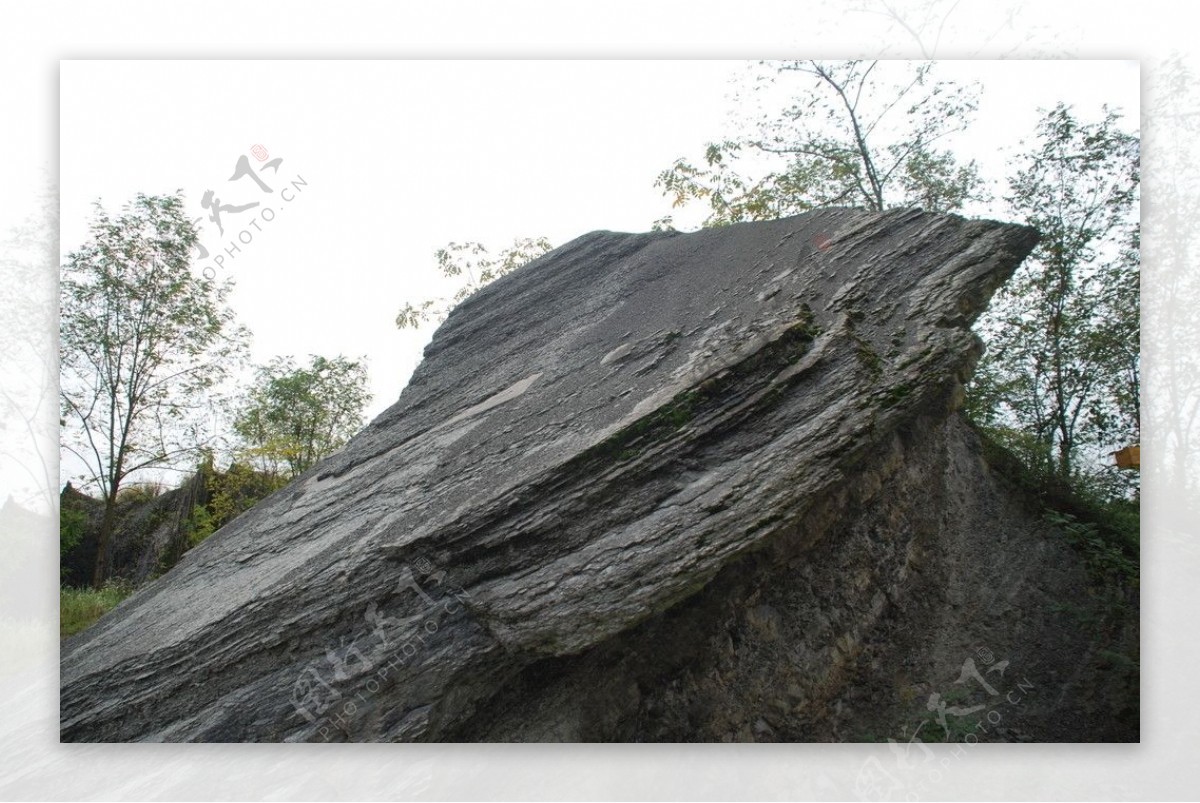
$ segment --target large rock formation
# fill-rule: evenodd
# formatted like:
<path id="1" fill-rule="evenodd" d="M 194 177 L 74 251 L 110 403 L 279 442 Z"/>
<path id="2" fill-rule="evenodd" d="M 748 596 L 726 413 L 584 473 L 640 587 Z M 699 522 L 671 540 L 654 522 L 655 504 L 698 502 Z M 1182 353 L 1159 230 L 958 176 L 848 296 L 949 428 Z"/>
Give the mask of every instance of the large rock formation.
<path id="1" fill-rule="evenodd" d="M 1071 661 L 1007 656 L 1067 628 L 1050 612 L 1034 614 L 1019 601 L 1086 583 L 1080 563 L 1004 490 L 977 456 L 978 443 L 951 412 L 979 349 L 969 324 L 1036 242 L 1030 228 L 908 211 L 883 214 L 834 208 L 788 219 L 681 234 L 592 232 L 486 287 L 458 307 L 437 333 L 401 399 L 346 447 L 190 551 L 176 567 L 63 648 L 61 709 L 63 740 L 835 739 L 892 736 L 863 732 L 863 723 L 899 722 L 891 676 L 904 674 L 922 706 L 939 682 L 952 683 L 972 650 L 992 649 L 992 681 Z M 964 623 L 999 639 L 982 645 Z M 1054 650 L 1090 649 L 1083 636 Z M 1096 727 L 1066 739 L 1106 738 Z M 1022 734 L 1055 738 L 1035 722 Z M 851 698 L 876 704 L 875 719 Z"/>

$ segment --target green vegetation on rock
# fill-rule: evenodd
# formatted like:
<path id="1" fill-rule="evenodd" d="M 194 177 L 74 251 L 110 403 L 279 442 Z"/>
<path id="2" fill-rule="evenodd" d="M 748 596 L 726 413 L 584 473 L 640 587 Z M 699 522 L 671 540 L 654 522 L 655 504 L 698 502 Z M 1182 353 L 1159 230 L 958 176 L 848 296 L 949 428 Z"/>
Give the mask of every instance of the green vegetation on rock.
<path id="1" fill-rule="evenodd" d="M 108 581 L 99 589 L 86 589 L 65 587 L 60 589 L 60 638 L 66 638 L 91 626 L 102 616 L 132 594 L 133 587 L 121 581 Z"/>

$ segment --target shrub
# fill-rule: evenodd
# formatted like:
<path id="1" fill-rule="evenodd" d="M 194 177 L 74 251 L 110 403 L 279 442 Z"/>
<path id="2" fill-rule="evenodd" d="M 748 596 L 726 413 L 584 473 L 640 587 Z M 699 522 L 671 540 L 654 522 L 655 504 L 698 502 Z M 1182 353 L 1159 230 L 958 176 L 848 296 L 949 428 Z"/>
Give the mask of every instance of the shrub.
<path id="1" fill-rule="evenodd" d="M 1125 546 L 1120 540 L 1105 536 L 1100 527 L 1094 522 L 1082 521 L 1070 513 L 1048 510 L 1044 515 L 1044 519 L 1061 530 L 1070 543 L 1083 553 L 1090 576 L 1099 585 L 1125 585 L 1136 588 L 1138 584 L 1138 563 L 1136 557 L 1128 555 Z"/>
<path id="2" fill-rule="evenodd" d="M 1111 496 L 1088 475 L 1076 475 L 1069 483 L 1053 472 L 1052 463 L 1033 439 L 1012 431 L 974 425 L 982 444 L 984 456 L 990 466 L 1026 495 L 1046 510 L 1069 515 L 1082 522 L 1094 524 L 1105 541 L 1119 545 L 1129 558 L 1137 560 L 1140 547 L 1140 504 L 1137 498 L 1124 498 Z"/>
<path id="3" fill-rule="evenodd" d="M 188 548 L 192 548 L 202 542 L 217 529 L 213 516 L 204 505 L 195 505 L 186 523 L 188 543 Z"/>
<path id="4" fill-rule="evenodd" d="M 71 507 L 63 506 L 60 510 L 60 559 L 77 546 L 82 540 L 86 531 L 88 520 L 86 511 Z"/>
<path id="5" fill-rule="evenodd" d="M 119 504 L 136 505 L 150 501 L 161 495 L 165 490 L 162 483 L 146 482 L 127 485 L 119 490 L 117 500 Z"/>
<path id="6" fill-rule="evenodd" d="M 281 476 L 253 470 L 250 466 L 234 463 L 224 474 L 207 468 L 206 479 L 209 495 L 207 504 L 194 506 L 187 521 L 188 533 L 188 548 L 194 547 L 261 500 L 286 484 L 287 480 Z"/>

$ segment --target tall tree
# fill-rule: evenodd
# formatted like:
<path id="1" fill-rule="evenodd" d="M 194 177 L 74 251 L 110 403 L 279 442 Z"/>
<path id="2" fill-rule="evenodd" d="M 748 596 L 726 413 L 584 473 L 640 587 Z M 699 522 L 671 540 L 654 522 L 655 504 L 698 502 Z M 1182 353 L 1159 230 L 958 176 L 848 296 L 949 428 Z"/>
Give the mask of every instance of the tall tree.
<path id="1" fill-rule="evenodd" d="M 1061 103 L 1042 117 L 1034 146 L 1018 159 L 1007 197 L 1010 214 L 1037 228 L 1043 235 L 1035 251 L 998 295 L 982 325 L 989 346 L 974 384 L 975 408 L 988 423 L 1012 426 L 1039 444 L 1047 467 L 1064 480 L 1076 480 L 1081 449 L 1105 450 L 1139 438 L 1140 351 L 1139 268 L 1139 139 L 1121 128 L 1119 114 L 1106 110 L 1101 121 L 1089 124 L 1078 120 L 1069 106 Z"/>
<path id="2" fill-rule="evenodd" d="M 139 196 L 115 219 L 98 202 L 90 227 L 91 241 L 68 256 L 61 274 L 60 369 L 64 448 L 84 462 L 105 503 L 92 582 L 98 586 L 106 579 L 108 550 L 114 525 L 118 492 L 134 472 L 189 462 L 212 440 L 210 392 L 229 375 L 243 349 L 248 332 L 236 324 L 226 301 L 230 283 L 219 284 L 191 271 L 191 252 L 198 238 L 180 196 Z"/>
<path id="3" fill-rule="evenodd" d="M 780 81 L 796 79 L 792 98 L 781 110 L 768 112 L 748 133 L 706 147 L 702 166 L 683 158 L 659 175 L 656 183 L 677 208 L 695 200 L 708 204 L 710 213 L 705 225 L 775 218 L 829 205 L 854 205 L 877 211 L 896 206 L 919 205 L 930 211 L 953 211 L 980 194 L 981 184 L 974 162 L 961 164 L 945 146 L 946 138 L 965 128 L 977 106 L 974 88 L 931 79 L 934 62 L 899 65 L 875 61 L 792 61 L 766 64 L 773 77 L 757 86 L 766 98 L 780 91 Z"/>
<path id="4" fill-rule="evenodd" d="M 342 447 L 364 424 L 363 412 L 371 397 L 367 387 L 367 374 L 363 361 L 351 361 L 340 355 L 331 359 L 314 355 L 308 367 L 299 367 L 291 357 L 280 357 L 258 368 L 256 381 L 248 393 L 234 422 L 234 429 L 243 441 L 246 454 L 271 473 L 294 477 Z"/>

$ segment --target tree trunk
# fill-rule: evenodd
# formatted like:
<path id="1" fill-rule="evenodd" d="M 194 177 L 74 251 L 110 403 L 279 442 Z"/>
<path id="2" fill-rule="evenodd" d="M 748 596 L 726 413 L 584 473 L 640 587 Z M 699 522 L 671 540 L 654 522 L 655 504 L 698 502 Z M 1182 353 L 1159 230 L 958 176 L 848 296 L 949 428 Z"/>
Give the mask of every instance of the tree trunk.
<path id="1" fill-rule="evenodd" d="M 97 541 L 97 551 L 92 582 L 93 588 L 99 589 L 107 578 L 108 566 L 108 551 L 112 533 L 115 528 L 116 495 L 114 493 L 106 497 L 104 511 Z"/>
<path id="2" fill-rule="evenodd" d="M 1073 443 L 1070 437 L 1065 434 L 1065 426 L 1060 432 L 1058 470 L 1059 475 L 1062 481 L 1069 484 L 1072 479 L 1072 459 Z"/>

